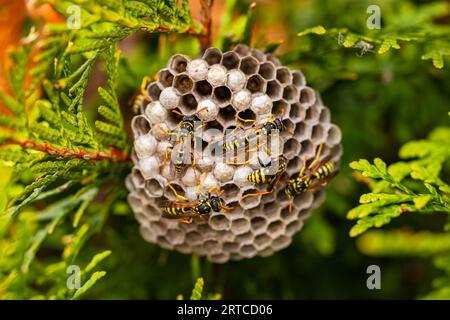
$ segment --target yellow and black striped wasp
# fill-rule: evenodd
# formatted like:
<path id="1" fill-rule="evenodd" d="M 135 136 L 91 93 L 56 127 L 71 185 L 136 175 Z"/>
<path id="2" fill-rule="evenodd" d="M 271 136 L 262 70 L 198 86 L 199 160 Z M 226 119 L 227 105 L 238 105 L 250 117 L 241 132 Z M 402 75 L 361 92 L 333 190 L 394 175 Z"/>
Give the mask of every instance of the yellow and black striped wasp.
<path id="1" fill-rule="evenodd" d="M 180 116 L 182 116 L 182 120 L 178 123 L 178 129 L 173 131 L 169 131 L 165 132 L 170 136 L 170 146 L 166 149 L 165 158 L 163 165 L 168 161 L 170 157 L 169 155 L 177 145 L 178 146 L 173 161 L 176 173 L 181 173 L 186 163 L 192 163 L 192 166 L 195 167 L 195 158 L 192 151 L 195 150 L 196 145 L 195 143 L 196 139 L 195 135 L 195 131 L 198 130 L 204 126 L 204 124 L 196 127 L 195 125 L 196 119 L 195 115 L 205 110 L 207 107 L 197 110 L 194 115 L 188 116 L 183 116 L 180 112 L 176 110 L 172 110 L 172 112 Z M 191 157 L 190 159 L 186 159 L 186 155 L 187 151 Z"/>
<path id="2" fill-rule="evenodd" d="M 261 163 L 260 159 L 261 168 L 252 171 L 247 177 L 247 181 L 252 182 L 255 184 L 263 184 L 267 182 L 268 186 L 265 191 L 261 191 L 244 195 L 241 199 L 253 196 L 263 195 L 268 194 L 274 191 L 275 187 L 279 181 L 281 177 L 286 170 L 287 166 L 286 159 L 282 154 L 277 157 L 271 157 L 270 163 L 266 164 Z"/>
<path id="3" fill-rule="evenodd" d="M 193 218 L 197 217 L 206 222 L 209 214 L 213 212 L 220 212 L 224 210 L 231 210 L 231 208 L 226 206 L 224 200 L 220 197 L 223 192 L 223 190 L 214 195 L 212 193 L 217 187 L 215 186 L 208 190 L 206 197 L 201 198 L 194 202 L 189 202 L 187 198 L 178 194 L 171 184 L 167 183 L 175 194 L 177 198 L 184 200 L 183 202 L 179 201 L 167 201 L 161 208 L 164 217 L 171 219 L 177 219 L 181 222 L 186 223 L 192 223 Z M 206 175 L 204 177 L 197 188 L 197 196 L 199 196 L 199 191 Z"/>
<path id="4" fill-rule="evenodd" d="M 129 101 L 129 105 L 131 105 L 132 111 L 133 113 L 137 113 L 144 102 L 148 102 L 150 101 L 146 90 L 148 86 L 152 80 L 150 77 L 145 76 L 142 81 L 139 89 L 134 93 L 132 97 Z"/>
<path id="5" fill-rule="evenodd" d="M 314 160 L 308 165 L 305 157 L 302 168 L 297 178 L 289 180 L 285 188 L 285 192 L 288 197 L 293 198 L 296 196 L 308 191 L 313 191 L 316 186 L 326 184 L 330 179 L 336 175 L 338 171 L 334 169 L 335 165 L 333 161 L 331 161 L 329 156 L 320 161 L 319 160 L 321 152 L 323 148 L 323 143 L 319 147 Z M 293 200 L 291 200 L 289 207 L 289 211 L 292 211 L 292 204 Z M 307 173 L 305 174 L 306 169 Z"/>
<path id="6" fill-rule="evenodd" d="M 265 122 L 258 126 L 256 126 L 256 120 L 250 119 L 242 119 L 239 115 L 235 115 L 236 119 L 246 123 L 251 123 L 253 124 L 252 128 L 249 128 L 245 130 L 240 134 L 235 135 L 237 130 L 242 129 L 242 125 L 239 125 L 234 129 L 225 137 L 226 139 L 223 144 L 223 151 L 229 151 L 242 148 L 248 146 L 253 139 L 264 137 L 268 137 L 275 134 L 282 132 L 285 128 L 285 127 L 280 118 L 274 117 L 273 113 Z M 249 134 L 246 132 L 252 130 Z"/>

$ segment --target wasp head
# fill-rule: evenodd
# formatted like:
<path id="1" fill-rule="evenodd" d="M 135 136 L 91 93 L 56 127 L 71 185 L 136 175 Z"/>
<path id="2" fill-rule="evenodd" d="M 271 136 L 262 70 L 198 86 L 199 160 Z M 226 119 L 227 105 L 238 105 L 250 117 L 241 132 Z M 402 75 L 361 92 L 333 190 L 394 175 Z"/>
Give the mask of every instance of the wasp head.
<path id="1" fill-rule="evenodd" d="M 216 212 L 220 212 L 223 206 L 223 203 L 221 198 L 217 196 L 210 196 L 209 198 L 212 210 Z"/>

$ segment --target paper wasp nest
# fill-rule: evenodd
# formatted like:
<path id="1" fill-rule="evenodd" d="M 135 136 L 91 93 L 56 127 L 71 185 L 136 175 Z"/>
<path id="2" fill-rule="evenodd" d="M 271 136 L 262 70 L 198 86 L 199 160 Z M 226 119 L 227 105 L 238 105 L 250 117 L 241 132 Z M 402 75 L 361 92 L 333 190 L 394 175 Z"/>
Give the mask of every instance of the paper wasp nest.
<path id="1" fill-rule="evenodd" d="M 289 177 L 296 178 L 302 167 L 304 158 L 313 159 L 319 145 L 324 144 L 321 159 L 328 156 L 337 164 L 342 154 L 340 129 L 330 122 L 330 112 L 323 104 L 317 92 L 307 86 L 304 75 L 299 71 L 293 71 L 283 66 L 274 56 L 239 44 L 231 51 L 223 53 L 215 48 L 208 48 L 201 58 L 192 60 L 185 56 L 177 54 L 170 59 L 167 67 L 159 71 L 157 80 L 148 85 L 147 94 L 150 101 L 142 104 L 140 114 L 133 118 L 132 127 L 135 138 L 133 160 L 135 165 L 126 182 L 130 193 L 128 199 L 138 221 L 143 238 L 164 248 L 206 256 L 213 262 L 222 263 L 257 256 L 269 256 L 289 245 L 294 234 L 302 228 L 304 221 L 324 199 L 324 189 L 320 188 L 294 197 L 292 213 L 288 208 L 290 200 L 284 193 L 284 183 Z M 159 205 L 162 200 L 175 200 L 174 196 L 167 184 L 168 180 L 180 194 L 192 199 L 197 185 L 191 165 L 177 176 L 170 161 L 161 167 L 170 140 L 164 130 L 176 130 L 181 119 L 170 110 L 175 108 L 185 115 L 192 115 L 205 105 L 207 109 L 196 116 L 207 124 L 205 129 L 214 128 L 223 131 L 236 126 L 235 114 L 255 119 L 259 125 L 271 114 L 282 117 L 286 129 L 281 134 L 283 153 L 287 160 L 287 169 L 275 191 L 271 194 L 240 199 L 242 195 L 257 190 L 265 190 L 266 185 L 256 186 L 244 179 L 251 170 L 259 168 L 258 162 L 238 166 L 224 164 L 222 158 L 197 159 L 196 169 L 200 177 L 207 172 L 202 192 L 215 185 L 224 191 L 221 197 L 232 210 L 221 213 L 212 213 L 206 222 L 196 219 L 190 225 L 163 217 Z M 206 136 L 202 142 L 205 148 L 212 142 Z"/>

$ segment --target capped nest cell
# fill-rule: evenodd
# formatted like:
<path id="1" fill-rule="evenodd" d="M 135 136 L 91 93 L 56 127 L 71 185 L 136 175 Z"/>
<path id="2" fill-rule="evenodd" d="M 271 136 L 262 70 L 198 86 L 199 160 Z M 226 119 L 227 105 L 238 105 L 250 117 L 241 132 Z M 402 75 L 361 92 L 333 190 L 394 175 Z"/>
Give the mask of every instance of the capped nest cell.
<path id="1" fill-rule="evenodd" d="M 323 104 L 318 93 L 308 86 L 301 71 L 293 71 L 282 65 L 274 56 L 240 44 L 231 51 L 223 53 L 217 48 L 208 48 L 201 58 L 194 59 L 178 54 L 173 56 L 166 67 L 159 72 L 157 80 L 149 84 L 146 91 L 146 100 L 140 107 L 140 114 L 133 117 L 132 126 L 135 140 L 132 158 L 135 166 L 125 182 L 129 191 L 128 200 L 140 225 L 140 231 L 144 239 L 165 248 L 205 256 L 212 262 L 220 263 L 257 256 L 268 256 L 290 245 L 294 234 L 300 230 L 314 208 L 318 207 L 324 200 L 324 188 L 320 186 L 294 197 L 291 211 L 289 207 L 291 200 L 284 191 L 287 180 L 296 178 L 302 168 L 304 159 L 313 160 L 319 147 L 323 145 L 320 159 L 329 158 L 338 166 L 342 152 L 340 129 L 330 121 L 330 111 Z M 234 128 L 239 124 L 251 129 L 253 125 L 236 120 L 236 114 L 243 118 L 256 120 L 256 125 L 261 125 L 272 115 L 281 119 L 285 128 L 280 135 L 281 150 L 286 159 L 286 169 L 273 193 L 241 199 L 243 195 L 266 189 L 266 185 L 256 185 L 246 180 L 247 174 L 261 166 L 256 160 L 242 165 L 227 165 L 222 157 L 214 155 L 196 159 L 195 169 L 188 164 L 180 173 L 175 172 L 173 161 L 165 159 L 167 151 L 176 152 L 177 146 L 170 150 L 171 137 L 167 132 L 176 131 L 183 116 L 193 116 L 204 122 L 203 136 L 195 142 L 204 149 L 211 148 L 224 136 L 208 136 L 208 129 L 218 130 L 224 135 L 226 130 Z M 204 177 L 201 195 L 214 185 L 221 189 L 221 197 L 231 210 L 209 214 L 206 222 L 196 218 L 189 224 L 163 217 L 160 207 L 164 201 L 176 199 L 169 186 L 168 181 L 178 193 L 195 202 L 198 177 Z"/>

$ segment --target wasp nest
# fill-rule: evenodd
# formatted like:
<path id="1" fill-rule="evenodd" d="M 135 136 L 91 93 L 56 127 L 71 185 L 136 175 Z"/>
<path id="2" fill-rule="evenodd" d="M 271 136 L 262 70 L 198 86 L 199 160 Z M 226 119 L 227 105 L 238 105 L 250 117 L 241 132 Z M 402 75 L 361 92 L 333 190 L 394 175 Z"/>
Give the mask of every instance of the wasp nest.
<path id="1" fill-rule="evenodd" d="M 291 212 L 288 205 L 291 201 L 283 190 L 288 178 L 296 178 L 303 165 L 303 159 L 313 159 L 320 144 L 324 144 L 320 159 L 328 157 L 337 164 L 342 154 L 340 129 L 330 122 L 330 111 L 323 104 L 317 92 L 307 86 L 304 75 L 299 71 L 293 71 L 281 65 L 278 59 L 257 49 L 251 49 L 244 45 L 237 45 L 234 50 L 223 53 L 217 48 L 208 48 L 201 58 L 192 60 L 183 55 L 174 55 L 170 60 L 167 67 L 159 71 L 157 80 L 149 84 L 146 91 L 148 101 L 142 104 L 140 112 L 132 121 L 132 129 L 135 136 L 133 159 L 135 165 L 126 182 L 130 193 L 128 199 L 138 221 L 143 238 L 164 248 L 206 256 L 213 262 L 222 263 L 257 256 L 269 256 L 289 245 L 294 234 L 302 228 L 304 220 L 310 216 L 312 210 L 320 205 L 324 198 L 324 190 L 320 187 L 294 197 Z M 255 119 L 257 124 L 261 124 L 272 114 L 281 118 L 286 129 L 281 133 L 282 152 L 287 160 L 287 169 L 281 178 L 281 182 L 271 194 L 242 198 L 245 194 L 266 189 L 266 185 L 257 186 L 245 179 L 252 170 L 261 167 L 257 160 L 245 165 L 226 165 L 222 158 L 213 156 L 196 159 L 195 169 L 199 176 L 206 174 L 201 190 L 203 195 L 212 186 L 218 186 L 223 192 L 221 197 L 232 210 L 224 212 L 209 214 L 207 222 L 195 218 L 190 225 L 163 217 L 160 207 L 161 200 L 174 200 L 173 192 L 168 186 L 168 182 L 181 194 L 195 201 L 197 182 L 193 167 L 189 166 L 179 174 L 175 173 L 172 163 L 164 160 L 166 151 L 170 144 L 167 132 L 177 130 L 181 117 L 170 111 L 176 108 L 182 115 L 194 115 L 206 125 L 205 130 L 212 128 L 224 133 L 238 124 L 235 115 Z M 201 142 L 205 149 L 216 140 L 205 134 Z"/>

